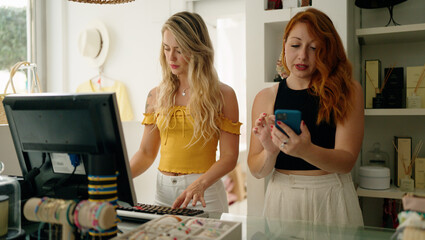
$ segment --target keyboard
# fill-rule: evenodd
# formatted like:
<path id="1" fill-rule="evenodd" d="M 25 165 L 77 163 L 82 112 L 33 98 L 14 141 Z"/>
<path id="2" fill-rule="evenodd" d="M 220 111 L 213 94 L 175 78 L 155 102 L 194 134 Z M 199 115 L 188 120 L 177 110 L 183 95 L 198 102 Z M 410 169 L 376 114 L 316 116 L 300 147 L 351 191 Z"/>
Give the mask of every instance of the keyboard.
<path id="1" fill-rule="evenodd" d="M 158 205 L 144 204 L 139 203 L 134 206 L 127 207 L 118 205 L 117 210 L 117 214 L 121 219 L 126 221 L 145 222 L 158 218 L 162 217 L 164 215 L 178 215 L 194 217 L 208 217 L 208 213 L 202 210 L 196 209 L 189 209 L 185 208 L 185 209 L 181 208 L 173 209 L 170 207 L 160 206 Z"/>

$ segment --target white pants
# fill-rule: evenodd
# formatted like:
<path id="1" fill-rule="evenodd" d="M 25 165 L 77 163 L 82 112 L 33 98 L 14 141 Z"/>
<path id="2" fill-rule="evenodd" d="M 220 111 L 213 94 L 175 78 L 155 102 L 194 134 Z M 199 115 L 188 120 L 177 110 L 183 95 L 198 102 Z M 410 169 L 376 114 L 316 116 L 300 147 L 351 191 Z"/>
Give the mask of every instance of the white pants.
<path id="1" fill-rule="evenodd" d="M 311 222 L 317 224 L 363 226 L 363 220 L 357 194 L 352 181 L 351 174 L 331 174 L 319 176 L 309 176 L 289 175 L 274 171 L 267 188 L 263 215 L 267 217 L 295 221 L 299 220 Z"/>
<path id="2" fill-rule="evenodd" d="M 199 177 L 203 174 L 192 174 L 177 176 L 169 176 L 165 175 L 158 171 L 157 176 L 155 202 L 156 205 L 167 206 L 171 206 L 179 195 L 192 183 Z M 197 205 L 193 207 L 191 201 L 188 205 L 187 208 L 201 209 L 208 212 L 228 212 L 228 207 L 227 194 L 225 190 L 223 182 L 219 180 L 209 187 L 204 193 L 204 198 L 206 203 L 206 207 L 204 209 L 202 205 L 198 200 Z"/>

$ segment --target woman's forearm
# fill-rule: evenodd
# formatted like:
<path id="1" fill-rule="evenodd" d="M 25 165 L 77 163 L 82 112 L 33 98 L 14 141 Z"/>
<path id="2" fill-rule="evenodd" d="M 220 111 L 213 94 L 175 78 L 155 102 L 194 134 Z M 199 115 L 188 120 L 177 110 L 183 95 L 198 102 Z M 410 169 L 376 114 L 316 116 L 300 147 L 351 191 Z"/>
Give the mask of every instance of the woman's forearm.
<path id="1" fill-rule="evenodd" d="M 256 154 L 252 154 L 248 156 L 248 165 L 250 169 L 252 175 L 258 179 L 266 177 L 274 168 L 276 161 L 276 160 L 278 153 L 277 154 L 273 154 L 265 150 L 264 150 Z"/>
<path id="2" fill-rule="evenodd" d="M 144 153 L 143 152 L 142 150 L 138 150 L 134 156 L 132 158 L 130 162 L 130 166 L 133 179 L 134 178 L 140 175 L 146 171 L 152 164 L 154 161 L 156 157 L 156 155 L 152 155 Z"/>
<path id="3" fill-rule="evenodd" d="M 206 189 L 212 185 L 235 168 L 237 162 L 238 154 L 238 152 L 235 156 L 235 154 L 222 156 L 211 166 L 207 172 L 206 172 L 195 181 L 197 181 L 204 186 L 205 190 Z"/>
<path id="4" fill-rule="evenodd" d="M 312 145 L 308 150 L 304 151 L 302 158 L 306 161 L 322 170 L 333 173 L 346 173 L 350 172 L 354 165 L 357 159 L 357 156 L 355 156 L 351 153 L 347 151 L 343 150 L 335 149 L 328 149 L 317 146 L 312 144 Z"/>

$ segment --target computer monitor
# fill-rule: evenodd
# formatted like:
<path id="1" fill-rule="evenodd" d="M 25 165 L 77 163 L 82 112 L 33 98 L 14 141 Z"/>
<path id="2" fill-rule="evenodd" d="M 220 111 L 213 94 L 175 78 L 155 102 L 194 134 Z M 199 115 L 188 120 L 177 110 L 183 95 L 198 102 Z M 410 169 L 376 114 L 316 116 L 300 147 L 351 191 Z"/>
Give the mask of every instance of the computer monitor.
<path id="1" fill-rule="evenodd" d="M 23 193 L 23 197 L 39 197 L 43 196 L 66 199 L 88 199 L 88 169 L 101 169 L 105 166 L 112 166 L 118 173 L 117 184 L 118 200 L 132 205 L 136 204 L 136 199 L 133 184 L 115 93 L 93 93 L 91 94 L 48 94 L 10 95 L 6 96 L 3 102 L 15 148 L 25 181 L 29 186 Z"/>

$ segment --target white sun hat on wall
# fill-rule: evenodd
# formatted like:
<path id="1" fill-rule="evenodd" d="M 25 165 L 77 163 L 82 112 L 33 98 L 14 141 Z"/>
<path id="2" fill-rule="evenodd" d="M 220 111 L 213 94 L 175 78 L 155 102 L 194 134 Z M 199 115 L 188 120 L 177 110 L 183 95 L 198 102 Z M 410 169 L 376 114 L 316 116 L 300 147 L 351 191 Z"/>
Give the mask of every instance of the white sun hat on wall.
<path id="1" fill-rule="evenodd" d="M 82 56 L 86 58 L 93 67 L 101 67 L 104 63 L 106 59 L 108 53 L 109 45 L 109 35 L 106 27 L 101 21 L 97 20 L 88 25 L 80 32 L 78 40 L 78 48 Z"/>

